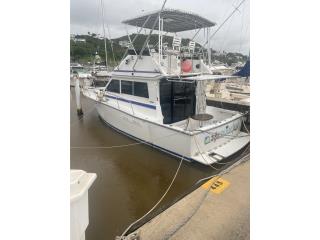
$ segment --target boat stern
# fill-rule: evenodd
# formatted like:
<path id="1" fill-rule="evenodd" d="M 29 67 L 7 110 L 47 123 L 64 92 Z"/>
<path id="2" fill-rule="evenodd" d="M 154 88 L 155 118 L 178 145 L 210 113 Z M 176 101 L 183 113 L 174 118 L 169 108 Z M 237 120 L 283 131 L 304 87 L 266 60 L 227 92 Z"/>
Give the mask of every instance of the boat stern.
<path id="1" fill-rule="evenodd" d="M 242 119 L 244 116 L 239 114 L 241 117 L 236 118 L 222 124 L 218 127 L 208 129 L 209 126 L 204 127 L 196 130 L 197 133 L 191 136 L 191 159 L 206 165 L 209 165 L 227 158 L 236 153 L 245 147 L 250 141 L 250 135 L 247 133 L 241 131 L 241 127 L 243 122 Z"/>

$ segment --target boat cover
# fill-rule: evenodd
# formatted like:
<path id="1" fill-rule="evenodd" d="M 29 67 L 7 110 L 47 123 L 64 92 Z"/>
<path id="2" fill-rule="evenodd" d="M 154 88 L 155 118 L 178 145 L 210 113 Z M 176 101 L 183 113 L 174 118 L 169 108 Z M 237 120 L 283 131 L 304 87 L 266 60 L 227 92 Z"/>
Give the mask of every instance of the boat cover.
<path id="1" fill-rule="evenodd" d="M 250 60 L 248 60 L 240 71 L 234 74 L 236 76 L 245 77 L 249 77 L 250 75 Z"/>

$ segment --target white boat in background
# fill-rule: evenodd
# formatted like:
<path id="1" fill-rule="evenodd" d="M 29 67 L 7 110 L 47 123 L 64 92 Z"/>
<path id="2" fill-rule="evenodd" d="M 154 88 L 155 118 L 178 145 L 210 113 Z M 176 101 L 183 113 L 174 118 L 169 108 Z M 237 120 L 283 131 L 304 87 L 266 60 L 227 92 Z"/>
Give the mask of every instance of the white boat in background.
<path id="1" fill-rule="evenodd" d="M 221 99 L 222 100 L 228 100 L 234 102 L 241 102 L 250 105 L 250 86 L 249 82 L 241 81 L 241 79 L 236 79 L 236 81 L 230 82 L 227 81 L 223 82 L 214 82 L 207 85 L 207 89 L 206 93 L 207 97 L 209 97 L 217 100 Z"/>
<path id="2" fill-rule="evenodd" d="M 80 86 L 89 85 L 93 84 L 92 83 L 92 76 L 89 69 L 86 69 L 83 65 L 76 63 L 72 63 L 74 64 L 70 64 L 70 86 L 74 87 L 75 85 L 75 79 L 78 78 L 79 78 L 80 82 Z"/>
<path id="3" fill-rule="evenodd" d="M 206 106 L 206 84 L 211 81 L 230 77 L 221 75 L 212 75 L 200 55 L 194 51 L 195 42 L 190 41 L 187 52 L 181 51 L 181 37 L 174 36 L 171 46 L 163 45 L 162 40 L 162 32 L 175 33 L 188 30 L 201 29 L 206 29 L 209 35 L 209 29 L 216 24 L 198 15 L 177 10 L 165 9 L 124 21 L 125 24 L 150 29 L 157 27 L 159 31 L 159 38 L 158 49 L 148 48 L 148 37 L 142 50 L 131 49 L 111 74 L 111 79 L 105 88 L 85 87 L 82 94 L 96 103 L 97 112 L 103 121 L 115 129 L 124 134 L 175 156 L 208 165 L 227 158 L 245 147 L 249 142 L 249 135 L 240 130 L 245 116 L 241 113 L 214 107 Z"/>
<path id="4" fill-rule="evenodd" d="M 93 78 L 93 85 L 96 87 L 105 87 L 108 82 L 111 78 L 112 75 L 110 71 L 107 71 L 105 65 L 104 68 L 100 68 L 95 70 L 92 74 Z"/>
<path id="5" fill-rule="evenodd" d="M 235 69 L 231 67 L 229 67 L 224 64 L 213 64 L 212 66 L 211 64 L 209 68 L 212 73 L 212 74 L 217 75 L 232 75 L 235 71 Z"/>
<path id="6" fill-rule="evenodd" d="M 239 67 L 239 71 L 233 74 L 235 78 L 227 79 L 223 81 L 219 81 L 213 82 L 207 85 L 207 89 L 206 94 L 209 99 L 216 101 L 220 101 L 239 104 L 243 105 L 250 106 L 250 59 L 241 67 Z"/>

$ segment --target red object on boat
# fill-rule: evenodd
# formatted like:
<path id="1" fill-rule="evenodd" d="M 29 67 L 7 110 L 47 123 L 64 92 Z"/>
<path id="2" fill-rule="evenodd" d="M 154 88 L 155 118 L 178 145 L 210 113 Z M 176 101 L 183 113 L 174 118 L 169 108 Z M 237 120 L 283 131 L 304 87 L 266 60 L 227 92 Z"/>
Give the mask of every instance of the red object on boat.
<path id="1" fill-rule="evenodd" d="M 183 72 L 190 72 L 192 69 L 192 61 L 188 59 L 184 59 L 186 60 L 183 60 L 181 64 L 181 68 Z"/>

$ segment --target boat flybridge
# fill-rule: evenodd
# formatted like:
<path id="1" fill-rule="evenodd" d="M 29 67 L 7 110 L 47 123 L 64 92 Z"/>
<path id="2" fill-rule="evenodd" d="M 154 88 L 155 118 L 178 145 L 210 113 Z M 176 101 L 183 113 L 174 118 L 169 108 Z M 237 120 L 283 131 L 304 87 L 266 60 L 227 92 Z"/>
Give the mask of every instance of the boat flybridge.
<path id="1" fill-rule="evenodd" d="M 155 12 L 122 22 L 129 25 L 149 29 L 158 28 L 159 33 L 158 49 L 150 48 L 147 38 L 143 48 L 139 51 L 134 48 L 134 40 L 120 64 L 113 70 L 111 79 L 105 88 L 95 88 L 91 87 L 83 89 L 83 95 L 96 102 L 97 111 L 101 119 L 107 124 L 126 135 L 159 149 L 172 155 L 207 165 L 223 160 L 245 147 L 249 142 L 249 135 L 240 130 L 245 116 L 241 113 L 209 106 L 206 105 L 205 87 L 208 81 L 228 77 L 221 75 L 212 75 L 200 55 L 195 53 L 195 42 L 190 41 L 186 49 L 182 51 L 181 38 L 174 36 L 171 44 L 162 43 L 163 32 L 172 33 L 197 29 L 208 29 L 216 24 L 198 15 L 177 10 L 165 9 L 161 11 Z"/>

